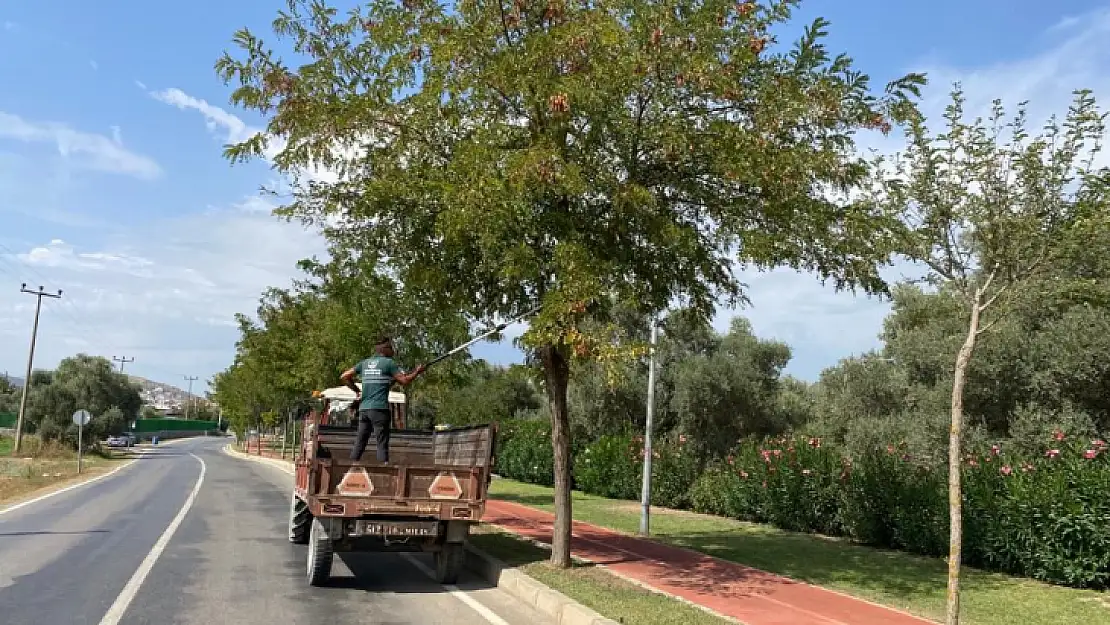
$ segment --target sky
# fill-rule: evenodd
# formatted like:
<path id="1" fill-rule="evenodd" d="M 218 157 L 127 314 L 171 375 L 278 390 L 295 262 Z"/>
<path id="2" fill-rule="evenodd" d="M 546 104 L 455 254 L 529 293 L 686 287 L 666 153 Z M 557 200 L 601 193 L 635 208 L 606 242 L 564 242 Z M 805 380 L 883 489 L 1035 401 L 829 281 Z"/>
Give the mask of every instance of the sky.
<path id="1" fill-rule="evenodd" d="M 282 2 L 196 1 L 163 7 L 129 0 L 93 2 L 0 0 L 0 375 L 24 376 L 36 298 L 20 291 L 20 285 L 64 291 L 61 299 L 43 299 L 34 367 L 49 368 L 76 352 L 131 359 L 127 372 L 186 388 L 185 376 L 198 376 L 195 390 L 230 363 L 238 335 L 233 315 L 254 312 L 259 294 L 268 286 L 287 286 L 297 274 L 296 260 L 325 253 L 320 236 L 269 215 L 273 206 L 257 190 L 275 178 L 264 162 L 232 166 L 222 157 L 222 145 L 248 137 L 265 121 L 228 103 L 230 91 L 212 69 L 236 29 L 247 26 L 263 34 Z M 849 53 L 878 86 L 909 71 L 925 71 L 931 80 L 922 105 L 930 116 L 938 114 L 954 81 L 962 82 L 972 110 L 984 110 L 995 97 L 1011 105 L 1028 99 L 1034 121 L 1065 112 L 1073 88 L 1091 88 L 1102 98 L 1110 97 L 1110 50 L 1110 1 L 1062 0 L 1046 4 L 1029 0 L 944 0 L 921 2 L 807 0 L 796 15 L 795 27 L 822 15 L 831 21 L 828 48 Z M 888 303 L 823 287 L 813 276 L 778 269 L 767 273 L 742 273 L 753 306 L 743 310 L 721 310 L 713 324 L 723 331 L 736 313 L 748 317 L 758 335 L 788 342 L 795 353 L 787 372 L 811 381 L 837 360 L 875 348 Z M 477 347 L 473 354 L 501 364 L 522 360 L 507 340 Z M 899 147 L 890 138 L 865 147 L 886 151 Z"/>

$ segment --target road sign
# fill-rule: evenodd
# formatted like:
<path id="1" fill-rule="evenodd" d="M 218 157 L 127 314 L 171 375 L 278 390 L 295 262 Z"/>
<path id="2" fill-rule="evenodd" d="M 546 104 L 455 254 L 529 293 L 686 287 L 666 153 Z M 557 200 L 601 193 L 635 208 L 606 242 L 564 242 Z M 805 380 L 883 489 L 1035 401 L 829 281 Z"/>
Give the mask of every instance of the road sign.
<path id="1" fill-rule="evenodd" d="M 84 426 L 88 424 L 91 419 L 91 414 L 86 410 L 82 409 L 75 412 L 72 417 L 74 424 L 80 426 Z"/>

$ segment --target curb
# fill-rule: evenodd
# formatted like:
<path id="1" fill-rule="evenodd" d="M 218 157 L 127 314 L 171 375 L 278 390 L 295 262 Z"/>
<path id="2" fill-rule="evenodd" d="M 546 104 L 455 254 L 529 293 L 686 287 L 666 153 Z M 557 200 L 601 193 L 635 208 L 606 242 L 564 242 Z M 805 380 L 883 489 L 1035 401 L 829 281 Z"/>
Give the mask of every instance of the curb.
<path id="1" fill-rule="evenodd" d="M 467 544 L 466 567 L 500 589 L 549 618 L 559 625 L 621 625 L 617 622 L 607 618 L 529 576 L 518 569 L 510 567 L 474 546 Z M 226 454 L 271 465 L 288 473 L 292 473 L 290 462 L 246 454 L 235 449 L 230 444 L 224 448 Z"/>
<path id="2" fill-rule="evenodd" d="M 518 569 L 510 567 L 472 545 L 467 545 L 466 567 L 478 574 L 497 587 L 561 625 L 619 625 L 618 623 L 601 615 L 561 593 L 546 586 Z"/>

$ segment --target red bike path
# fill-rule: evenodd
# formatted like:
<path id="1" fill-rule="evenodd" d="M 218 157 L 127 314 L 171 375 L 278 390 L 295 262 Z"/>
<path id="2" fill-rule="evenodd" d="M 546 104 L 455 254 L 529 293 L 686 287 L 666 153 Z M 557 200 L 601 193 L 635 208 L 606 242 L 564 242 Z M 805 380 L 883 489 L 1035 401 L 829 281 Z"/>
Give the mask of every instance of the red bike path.
<path id="1" fill-rule="evenodd" d="M 750 625 L 933 625 L 932 621 L 815 586 L 709 556 L 701 553 L 631 536 L 577 521 L 573 524 L 572 552 L 575 557 L 606 567 L 621 576 Z M 482 521 L 511 532 L 547 544 L 551 543 L 554 515 L 516 503 L 488 499 Z"/>

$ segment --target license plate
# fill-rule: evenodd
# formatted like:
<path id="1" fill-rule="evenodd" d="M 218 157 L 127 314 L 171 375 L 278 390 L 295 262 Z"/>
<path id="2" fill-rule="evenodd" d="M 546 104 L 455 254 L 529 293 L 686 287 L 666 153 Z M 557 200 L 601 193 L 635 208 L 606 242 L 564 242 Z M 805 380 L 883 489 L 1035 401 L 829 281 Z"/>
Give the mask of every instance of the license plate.
<path id="1" fill-rule="evenodd" d="M 356 522 L 353 534 L 357 536 L 389 536 L 412 537 L 434 537 L 438 535 L 439 524 L 435 522 L 387 522 L 361 521 Z"/>

